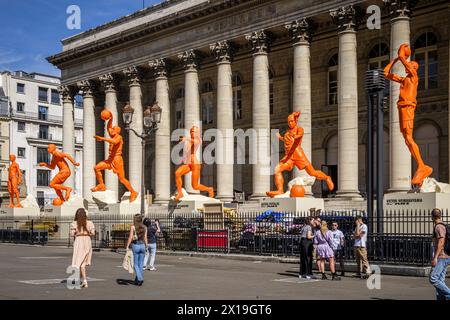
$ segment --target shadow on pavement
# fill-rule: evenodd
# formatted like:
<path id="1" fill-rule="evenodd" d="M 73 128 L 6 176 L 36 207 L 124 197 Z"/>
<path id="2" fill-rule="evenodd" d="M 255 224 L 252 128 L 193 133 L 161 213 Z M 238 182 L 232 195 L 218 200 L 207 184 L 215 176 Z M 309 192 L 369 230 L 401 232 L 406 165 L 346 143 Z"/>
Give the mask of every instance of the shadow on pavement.
<path id="1" fill-rule="evenodd" d="M 116 281 L 118 285 L 135 285 L 134 280 L 122 279 L 117 279 Z"/>

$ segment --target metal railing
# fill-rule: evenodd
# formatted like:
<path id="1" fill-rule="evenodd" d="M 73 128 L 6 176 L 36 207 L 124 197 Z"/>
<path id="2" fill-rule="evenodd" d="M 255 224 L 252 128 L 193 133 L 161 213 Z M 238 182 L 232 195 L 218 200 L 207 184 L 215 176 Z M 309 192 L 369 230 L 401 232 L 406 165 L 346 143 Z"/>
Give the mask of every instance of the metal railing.
<path id="1" fill-rule="evenodd" d="M 226 210 L 222 212 L 208 213 L 199 212 L 172 214 L 166 212 L 152 213 L 146 215 L 153 220 L 158 219 L 161 227 L 161 233 L 157 235 L 159 249 L 209 252 L 236 253 L 258 255 L 299 256 L 301 233 L 305 219 L 311 212 L 299 212 L 295 213 L 267 211 L 263 213 L 259 212 L 237 212 L 233 210 Z M 345 259 L 354 259 L 353 248 L 354 217 L 360 214 L 369 228 L 367 243 L 368 255 L 370 260 L 378 263 L 428 266 L 432 253 L 432 234 L 433 226 L 430 213 L 426 211 L 385 211 L 382 217 L 369 218 L 364 212 L 351 211 L 322 212 L 318 215 L 330 224 L 334 221 L 338 222 L 340 230 L 344 233 L 345 239 L 344 253 Z M 66 244 L 71 247 L 73 241 L 69 233 L 73 217 L 61 218 L 50 217 L 32 218 L 16 218 L 0 217 L 0 242 L 30 241 L 15 233 L 15 229 L 29 232 L 46 231 L 44 238 L 50 244 Z M 93 248 L 125 248 L 133 215 L 94 214 L 89 217 L 96 227 L 96 234 L 92 239 Z M 443 211 L 443 219 L 446 224 L 450 222 L 449 211 Z M 383 225 L 383 232 L 377 232 L 376 226 Z"/>

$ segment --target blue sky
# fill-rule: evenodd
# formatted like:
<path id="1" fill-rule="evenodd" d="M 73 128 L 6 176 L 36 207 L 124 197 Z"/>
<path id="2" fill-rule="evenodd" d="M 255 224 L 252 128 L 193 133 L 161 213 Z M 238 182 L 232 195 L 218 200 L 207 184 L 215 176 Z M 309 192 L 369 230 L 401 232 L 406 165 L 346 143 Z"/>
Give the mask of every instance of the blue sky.
<path id="1" fill-rule="evenodd" d="M 0 44 L 0 70 L 22 70 L 28 72 L 38 72 L 60 76 L 59 70 L 47 62 L 45 58 L 61 51 L 62 47 L 60 40 L 142 9 L 143 5 L 143 0 L 0 0 L 0 27 L 1 31 Z M 81 10 L 81 30 L 69 30 L 66 25 L 66 21 L 70 15 L 65 12 L 70 5 L 78 5 Z M 160 0 L 145 0 L 145 7 L 161 2 Z"/>

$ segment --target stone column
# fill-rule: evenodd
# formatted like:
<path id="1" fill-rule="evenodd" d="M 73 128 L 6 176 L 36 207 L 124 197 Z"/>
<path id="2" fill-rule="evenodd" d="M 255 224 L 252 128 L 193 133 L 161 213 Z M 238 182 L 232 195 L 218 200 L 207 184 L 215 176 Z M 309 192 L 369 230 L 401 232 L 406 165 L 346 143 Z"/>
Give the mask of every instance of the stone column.
<path id="1" fill-rule="evenodd" d="M 301 113 L 297 124 L 304 129 L 304 136 L 302 142 L 302 147 L 311 164 L 312 162 L 312 128 L 311 105 L 311 79 L 310 56 L 310 50 L 312 27 L 312 22 L 308 19 L 305 18 L 295 21 L 285 26 L 291 33 L 294 44 L 293 79 L 293 111 L 297 111 Z M 295 177 L 302 176 L 308 176 L 305 170 L 300 171 L 296 168 L 294 168 Z M 311 186 L 305 187 L 305 195 L 312 196 Z"/>
<path id="2" fill-rule="evenodd" d="M 233 178 L 234 146 L 233 121 L 233 106 L 232 83 L 231 56 L 231 45 L 226 41 L 220 41 L 210 46 L 210 49 L 217 59 L 218 74 L 217 87 L 217 129 L 218 133 L 216 153 L 217 171 L 217 198 L 226 201 L 232 201 L 234 197 L 233 190 L 234 183 Z"/>
<path id="3" fill-rule="evenodd" d="M 117 79 L 113 74 L 109 73 L 104 75 L 99 78 L 104 89 L 105 93 L 105 108 L 109 110 L 112 114 L 113 118 L 113 126 L 117 126 L 118 122 L 118 112 L 117 83 Z M 115 199 L 117 202 L 119 191 L 118 178 L 116 174 L 111 170 L 105 170 L 105 183 L 107 190 L 114 191 Z M 105 158 L 109 157 L 109 150 L 110 144 L 105 141 Z M 105 123 L 104 134 L 105 137 L 110 137 L 107 129 L 107 123 Z"/>
<path id="4" fill-rule="evenodd" d="M 155 141 L 155 203 L 168 203 L 170 199 L 170 180 L 171 151 L 170 130 L 170 107 L 169 88 L 166 63 L 165 59 L 157 59 L 150 62 L 149 65 L 153 70 L 156 77 L 156 100 L 161 108 L 162 109 L 161 118 L 161 122 L 156 132 Z"/>
<path id="5" fill-rule="evenodd" d="M 185 127 L 188 135 L 191 127 L 195 125 L 201 128 L 200 113 L 199 81 L 198 78 L 198 58 L 194 50 L 191 49 L 180 54 L 178 56 L 185 68 L 185 111 L 184 115 L 185 119 Z M 198 193 L 200 192 L 193 189 L 191 183 L 191 173 L 185 175 L 183 188 L 189 193 Z M 201 151 L 199 147 L 197 156 L 200 161 Z"/>
<path id="6" fill-rule="evenodd" d="M 252 198 L 261 198 L 266 196 L 266 192 L 270 190 L 270 112 L 269 79 L 269 71 L 268 52 L 269 40 L 263 29 L 246 35 L 246 39 L 251 43 L 253 51 L 253 104 L 252 108 L 253 124 L 253 129 L 256 130 L 257 140 L 252 142 L 255 148 L 254 150 L 257 156 L 257 161 L 253 165 L 252 178 L 253 176 L 253 191 Z"/>
<path id="7" fill-rule="evenodd" d="M 357 71 L 357 52 L 356 29 L 356 9 L 351 5 L 329 12 L 333 19 L 338 26 L 339 44 L 338 89 L 338 186 L 337 197 L 350 198 L 360 198 L 358 187 L 358 94 Z"/>
<path id="8" fill-rule="evenodd" d="M 94 169 L 96 162 L 96 149 L 95 151 L 96 143 L 94 137 L 96 133 L 95 124 L 95 106 L 93 93 L 94 89 L 93 82 L 89 80 L 85 80 L 78 82 L 78 86 L 82 92 L 83 96 L 83 161 L 82 165 L 83 179 L 83 198 L 88 201 L 93 201 L 92 198 L 91 188 L 96 187 L 96 179 Z"/>
<path id="9" fill-rule="evenodd" d="M 130 128 L 135 130 L 140 135 L 143 131 L 143 117 L 142 94 L 141 84 L 142 76 L 137 67 L 133 66 L 124 70 L 123 72 L 127 79 L 130 91 L 129 94 L 129 101 L 130 105 L 134 110 L 133 119 Z M 138 137 L 130 130 L 128 138 L 129 138 L 128 151 L 129 152 L 127 160 L 129 164 L 128 178 L 132 186 L 136 190 L 141 190 L 142 172 L 142 150 L 141 139 Z"/>
<path id="10" fill-rule="evenodd" d="M 399 123 L 399 117 L 397 107 L 397 102 L 399 98 L 400 84 L 390 81 L 390 100 L 389 105 L 390 113 L 389 117 L 390 121 L 389 127 L 390 141 L 390 169 L 389 175 L 390 179 L 389 188 L 389 192 L 405 192 L 409 190 L 411 186 L 411 155 L 400 130 Z M 405 43 L 410 44 L 410 17 L 411 1 L 385 0 L 384 1 L 389 10 L 391 18 L 391 30 L 390 53 L 391 59 L 397 57 L 398 50 L 401 44 Z M 405 76 L 405 69 L 400 63 L 396 63 L 392 69 L 392 72 Z"/>
<path id="11" fill-rule="evenodd" d="M 63 152 L 72 155 L 75 159 L 75 147 L 74 149 L 75 142 L 74 119 L 74 103 L 73 98 L 75 94 L 75 90 L 71 87 L 67 86 L 61 86 L 58 88 L 60 94 L 62 98 L 63 110 Z M 65 185 L 69 186 L 75 190 L 75 175 L 74 173 L 66 180 Z"/>

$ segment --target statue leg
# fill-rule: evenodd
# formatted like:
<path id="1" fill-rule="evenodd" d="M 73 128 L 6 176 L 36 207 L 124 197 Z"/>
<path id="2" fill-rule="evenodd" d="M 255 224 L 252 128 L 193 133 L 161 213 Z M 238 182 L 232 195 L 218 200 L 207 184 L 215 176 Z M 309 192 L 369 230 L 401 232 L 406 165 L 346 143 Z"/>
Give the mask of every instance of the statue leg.
<path id="1" fill-rule="evenodd" d="M 67 179 L 70 175 L 70 172 L 68 173 L 64 171 L 60 171 L 52 180 L 50 183 L 50 187 L 51 187 L 56 190 L 55 191 L 62 202 L 69 200 L 72 189 L 71 187 L 65 186 L 63 184 Z M 66 197 L 64 198 L 62 193 L 63 189 L 66 193 Z"/>
<path id="2" fill-rule="evenodd" d="M 20 202 L 20 194 L 19 190 L 16 189 L 15 191 L 15 195 L 17 200 L 17 205 L 14 207 L 21 208 L 22 208 L 22 206 Z"/>
<path id="3" fill-rule="evenodd" d="M 182 189 L 182 176 L 183 176 L 191 171 L 190 166 L 186 164 L 181 166 L 176 170 L 175 175 L 175 179 L 177 190 L 177 194 L 175 198 L 175 201 L 179 201 L 183 196 Z"/>
<path id="4" fill-rule="evenodd" d="M 334 184 L 330 176 L 327 176 L 326 174 L 319 170 L 315 170 L 311 164 L 308 164 L 304 169 L 310 176 L 314 176 L 315 177 L 319 180 L 325 180 L 327 184 L 329 190 L 332 191 L 334 188 Z"/>
<path id="5" fill-rule="evenodd" d="M 121 171 L 120 169 L 117 173 L 119 180 L 126 188 L 130 193 L 130 203 L 134 201 L 137 197 L 138 193 L 134 190 L 130 182 L 126 179 L 125 174 L 123 168 Z M 142 194 L 141 196 L 143 196 Z"/>
<path id="6" fill-rule="evenodd" d="M 10 201 L 9 208 L 14 208 L 15 204 L 14 203 L 14 194 L 11 181 L 9 178 L 8 183 L 8 192 L 10 197 Z"/>
<path id="7" fill-rule="evenodd" d="M 200 170 L 201 165 L 194 165 L 194 169 L 192 171 L 192 186 L 194 190 L 207 191 L 209 195 L 209 197 L 213 198 L 214 196 L 214 191 L 213 187 L 208 187 L 201 184 L 200 182 L 201 168 Z"/>
<path id="8" fill-rule="evenodd" d="M 104 161 L 101 161 L 96 165 L 94 169 L 98 184 L 97 186 L 92 188 L 91 191 L 94 192 L 101 191 L 105 191 L 106 189 L 101 171 L 108 169 L 112 168 L 111 167 L 109 164 Z"/>
<path id="9" fill-rule="evenodd" d="M 266 195 L 272 198 L 277 195 L 283 194 L 284 192 L 284 181 L 283 174 L 281 174 L 285 171 L 292 171 L 294 165 L 293 161 L 289 160 L 288 162 L 284 163 L 280 163 L 276 166 L 275 171 L 274 178 L 274 182 L 277 189 L 276 191 L 272 191 L 266 192 Z"/>

